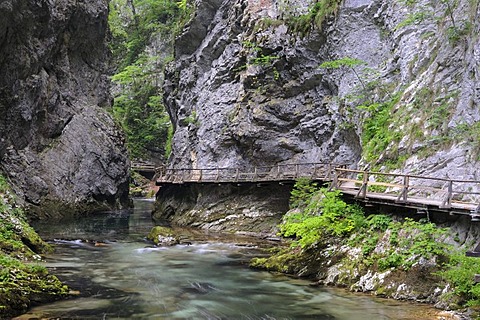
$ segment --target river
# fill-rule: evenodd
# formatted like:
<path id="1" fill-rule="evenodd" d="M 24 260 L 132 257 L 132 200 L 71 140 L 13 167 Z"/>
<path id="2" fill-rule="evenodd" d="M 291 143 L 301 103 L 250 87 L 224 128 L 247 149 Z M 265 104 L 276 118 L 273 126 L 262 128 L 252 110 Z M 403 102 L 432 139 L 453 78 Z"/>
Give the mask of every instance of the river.
<path id="1" fill-rule="evenodd" d="M 146 200 L 135 200 L 135 208 L 132 214 L 122 212 L 105 214 L 57 222 L 50 221 L 35 225 L 41 236 L 53 243 L 56 249 L 55 253 L 46 257 L 45 265 L 76 292 L 77 297 L 31 308 L 29 312 L 15 319 L 224 319 L 297 319 L 376 320 L 437 319 L 435 310 L 427 306 L 375 298 L 361 294 L 352 294 L 340 289 L 310 286 L 310 282 L 267 272 L 250 270 L 245 263 L 258 252 L 259 244 L 255 239 L 199 233 L 188 233 L 190 243 L 169 247 L 155 247 L 143 239 L 153 225 L 150 218 L 153 202 Z"/>

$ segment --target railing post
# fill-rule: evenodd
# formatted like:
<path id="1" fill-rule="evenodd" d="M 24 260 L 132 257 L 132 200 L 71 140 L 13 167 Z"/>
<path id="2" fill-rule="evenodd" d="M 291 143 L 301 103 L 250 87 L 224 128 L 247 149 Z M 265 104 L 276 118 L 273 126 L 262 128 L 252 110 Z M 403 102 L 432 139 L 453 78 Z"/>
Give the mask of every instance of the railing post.
<path id="1" fill-rule="evenodd" d="M 335 169 L 333 173 L 333 178 L 331 186 L 330 185 L 330 190 L 335 189 L 337 189 L 339 187 L 338 184 L 338 176 L 336 168 Z"/>
<path id="2" fill-rule="evenodd" d="M 235 181 L 238 182 L 239 178 L 239 168 L 236 168 L 236 172 Z"/>
<path id="3" fill-rule="evenodd" d="M 442 202 L 443 203 L 439 206 L 442 208 L 449 208 L 451 207 L 451 203 L 453 196 L 453 182 L 451 179 L 448 183 L 447 195 L 446 196 Z"/>
<path id="4" fill-rule="evenodd" d="M 200 169 L 199 182 L 202 182 L 203 176 L 203 169 Z"/>
<path id="5" fill-rule="evenodd" d="M 295 165 L 295 174 L 294 179 L 295 181 L 298 177 L 299 173 L 299 167 L 298 163 L 296 164 Z"/>
<path id="6" fill-rule="evenodd" d="M 331 179 L 332 169 L 332 165 L 330 162 L 327 167 L 327 174 L 326 172 L 325 180 L 329 180 Z"/>
<path id="7" fill-rule="evenodd" d="M 255 182 L 257 178 L 257 167 L 255 167 L 254 170 L 253 182 Z"/>
<path id="8" fill-rule="evenodd" d="M 357 197 L 361 197 L 361 198 L 365 199 L 367 194 L 368 180 L 368 171 L 364 171 L 363 174 L 363 180 L 362 185 L 358 193 L 357 192 Z"/>
<path id="9" fill-rule="evenodd" d="M 397 199 L 397 202 L 401 202 L 406 203 L 407 201 L 409 186 L 409 176 L 407 175 L 404 176 L 403 186 L 402 190 Z"/>
<path id="10" fill-rule="evenodd" d="M 219 169 L 217 166 L 216 171 L 216 176 L 215 181 L 218 181 L 219 180 L 220 172 L 219 173 Z"/>

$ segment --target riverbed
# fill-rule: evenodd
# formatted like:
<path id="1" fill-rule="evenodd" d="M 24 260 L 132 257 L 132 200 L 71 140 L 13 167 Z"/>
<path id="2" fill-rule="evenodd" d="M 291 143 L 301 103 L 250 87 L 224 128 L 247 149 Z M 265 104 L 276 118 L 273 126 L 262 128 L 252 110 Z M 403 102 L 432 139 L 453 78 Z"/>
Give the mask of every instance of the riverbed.
<path id="1" fill-rule="evenodd" d="M 72 288 L 72 298 L 32 308 L 30 312 L 15 319 L 266 319 L 375 320 L 438 319 L 438 312 L 429 306 L 376 298 L 362 294 L 352 294 L 340 289 L 311 286 L 311 282 L 282 275 L 248 269 L 248 260 L 260 253 L 261 242 L 257 239 L 184 230 L 183 244 L 171 247 L 156 247 L 144 239 L 153 225 L 150 215 L 153 204 L 152 200 L 135 200 L 135 209 L 131 212 L 114 212 L 77 219 L 40 223 L 34 226 L 42 237 L 50 241 L 55 247 L 55 253 L 47 256 L 44 265 Z"/>

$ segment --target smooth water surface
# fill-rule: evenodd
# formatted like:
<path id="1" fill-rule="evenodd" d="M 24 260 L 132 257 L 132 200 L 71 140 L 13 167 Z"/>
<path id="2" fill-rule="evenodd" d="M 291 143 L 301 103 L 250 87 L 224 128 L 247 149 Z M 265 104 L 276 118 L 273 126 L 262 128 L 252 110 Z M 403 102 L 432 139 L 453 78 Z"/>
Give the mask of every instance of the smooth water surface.
<path id="1" fill-rule="evenodd" d="M 114 213 L 55 223 L 50 222 L 35 226 L 44 238 L 53 240 L 57 252 L 47 258 L 46 266 L 77 292 L 77 297 L 37 307 L 18 319 L 198 319 L 355 319 L 359 320 L 390 319 L 434 319 L 434 311 L 428 307 L 372 298 L 366 295 L 353 295 L 340 290 L 310 286 L 308 282 L 266 272 L 250 270 L 245 263 L 259 252 L 255 240 L 250 239 L 188 233 L 185 237 L 185 244 L 171 247 L 154 247 L 143 239 L 152 227 L 150 216 L 152 201 L 137 200 L 133 214 Z"/>

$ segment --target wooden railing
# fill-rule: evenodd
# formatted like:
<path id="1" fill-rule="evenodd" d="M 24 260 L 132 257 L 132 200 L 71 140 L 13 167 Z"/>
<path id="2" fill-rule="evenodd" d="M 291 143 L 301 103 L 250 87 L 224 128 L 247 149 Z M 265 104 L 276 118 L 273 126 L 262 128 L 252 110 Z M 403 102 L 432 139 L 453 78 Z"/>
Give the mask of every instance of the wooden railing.
<path id="1" fill-rule="evenodd" d="M 300 163 L 298 164 L 285 164 L 248 168 L 215 168 L 163 169 L 159 170 L 157 185 L 191 183 L 214 183 L 271 182 L 294 181 L 300 178 L 308 178 L 315 181 L 329 182 L 331 188 L 337 189 L 364 201 L 411 206 L 418 208 L 431 206 L 446 210 L 459 210 L 477 214 L 480 220 L 480 181 L 448 179 L 423 176 L 392 173 L 373 172 L 350 169 L 343 165 L 324 163 Z"/>
<path id="2" fill-rule="evenodd" d="M 265 166 L 250 168 L 211 168 L 179 169 L 164 169 L 159 172 L 158 184 L 173 183 L 224 183 L 247 182 L 291 181 L 301 178 L 307 178 L 314 180 L 329 181 L 333 179 L 335 166 L 344 167 L 346 166 L 323 163 L 303 163 L 301 164 L 283 164 L 272 166 Z"/>
<path id="3" fill-rule="evenodd" d="M 157 169 L 158 168 L 154 165 L 156 164 L 145 162 L 131 162 L 131 164 L 130 166 L 132 170 L 137 171 L 150 171 L 155 172 Z"/>
<path id="4" fill-rule="evenodd" d="M 437 206 L 441 209 L 461 209 L 474 211 L 478 212 L 480 208 L 480 181 L 439 178 L 425 176 L 391 173 L 374 172 L 355 170 L 343 168 L 335 168 L 334 178 L 332 182 L 332 187 L 353 195 L 357 198 L 363 199 L 370 198 L 382 199 L 405 204 L 409 203 L 431 205 Z"/>

